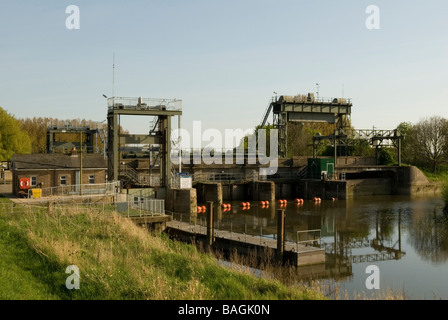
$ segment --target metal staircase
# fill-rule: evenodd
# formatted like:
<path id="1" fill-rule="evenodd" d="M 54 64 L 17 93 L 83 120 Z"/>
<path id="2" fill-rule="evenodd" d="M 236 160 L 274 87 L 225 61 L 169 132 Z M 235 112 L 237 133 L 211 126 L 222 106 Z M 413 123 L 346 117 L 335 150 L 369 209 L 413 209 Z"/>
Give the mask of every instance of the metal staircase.
<path id="1" fill-rule="evenodd" d="M 173 164 L 171 167 L 171 185 L 174 187 L 178 187 L 180 186 L 180 182 L 178 172 Z M 175 149 L 179 150 L 177 151 L 180 152 L 181 152 L 181 150 L 179 142 L 177 142 L 172 138 L 171 141 L 172 146 L 172 150 Z M 172 136 L 173 138 L 173 133 L 172 131 L 171 138 Z M 181 161 L 181 160 L 182 159 L 178 160 Z"/>
<path id="2" fill-rule="evenodd" d="M 133 168 L 128 165 L 121 165 L 120 168 L 120 175 L 123 179 L 123 186 L 135 184 L 140 184 L 140 182 L 139 173 Z"/>
<path id="3" fill-rule="evenodd" d="M 268 105 L 265 111 L 265 113 L 260 124 L 260 128 L 262 128 L 264 127 L 266 123 L 273 106 L 273 102 L 275 102 L 275 98 L 273 96 L 270 100 Z"/>
<path id="4" fill-rule="evenodd" d="M 149 135 L 153 136 L 158 134 L 160 130 L 159 129 L 159 117 L 155 117 L 153 121 L 151 122 L 150 127 Z"/>
<path id="5" fill-rule="evenodd" d="M 306 179 L 308 175 L 308 166 L 304 166 L 304 167 L 300 169 L 297 173 L 297 177 L 300 179 Z"/>

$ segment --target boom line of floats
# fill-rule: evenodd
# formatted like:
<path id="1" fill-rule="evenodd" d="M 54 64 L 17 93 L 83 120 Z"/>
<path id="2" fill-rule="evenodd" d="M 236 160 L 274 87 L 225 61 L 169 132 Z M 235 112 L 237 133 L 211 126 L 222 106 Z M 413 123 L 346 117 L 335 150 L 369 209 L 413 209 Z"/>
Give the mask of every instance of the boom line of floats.
<path id="1" fill-rule="evenodd" d="M 241 201 L 240 206 L 243 210 L 248 210 L 252 207 L 250 202 L 242 202 Z M 288 201 L 285 199 L 280 199 L 276 202 L 278 203 L 280 208 L 285 208 L 287 205 Z M 223 203 L 221 207 L 223 212 L 230 211 L 232 206 L 228 203 Z M 270 202 L 268 201 L 261 201 L 260 200 L 259 205 L 262 209 L 269 208 Z M 294 203 L 299 206 L 304 204 L 304 199 L 300 198 L 296 198 L 295 200 L 294 198 Z M 206 212 L 206 206 L 204 205 L 202 206 L 198 206 L 197 208 L 197 212 L 200 213 Z M 315 197 L 311 200 L 316 204 L 318 204 L 322 202 L 321 198 Z M 335 201 L 338 199 L 336 198 L 330 198 L 331 201 Z"/>

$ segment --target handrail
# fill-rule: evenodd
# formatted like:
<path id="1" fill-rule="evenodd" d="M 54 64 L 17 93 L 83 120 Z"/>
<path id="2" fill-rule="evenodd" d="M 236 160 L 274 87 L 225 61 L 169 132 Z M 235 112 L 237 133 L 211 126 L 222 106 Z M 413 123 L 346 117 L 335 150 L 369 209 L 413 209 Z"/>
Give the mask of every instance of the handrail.
<path id="1" fill-rule="evenodd" d="M 312 229 L 310 230 L 301 230 L 296 232 L 296 241 L 297 253 L 299 250 L 299 244 L 303 244 L 307 245 L 308 243 L 312 243 L 321 242 L 321 229 Z M 318 238 L 313 237 L 313 239 L 309 240 L 305 240 L 299 241 L 299 234 L 302 233 L 314 233 L 316 232 L 320 233 L 319 234 Z M 319 245 L 319 250 L 320 248 L 320 243 Z"/>
<path id="2" fill-rule="evenodd" d="M 109 109 L 119 108 L 132 109 L 145 108 L 156 109 L 177 110 L 182 110 L 182 100 L 174 99 L 145 98 L 127 97 L 113 97 L 107 99 Z"/>

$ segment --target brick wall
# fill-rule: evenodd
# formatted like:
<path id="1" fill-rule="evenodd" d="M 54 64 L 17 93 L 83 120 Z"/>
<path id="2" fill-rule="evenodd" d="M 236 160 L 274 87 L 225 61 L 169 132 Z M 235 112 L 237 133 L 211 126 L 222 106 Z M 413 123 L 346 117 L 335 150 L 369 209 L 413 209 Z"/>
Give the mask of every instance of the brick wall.
<path id="1" fill-rule="evenodd" d="M 61 185 L 61 177 L 64 176 L 66 177 L 66 185 L 74 185 L 77 183 L 76 179 L 76 175 L 77 170 L 28 170 L 24 171 L 13 171 L 13 193 L 17 196 L 20 190 L 19 185 L 19 180 L 22 178 L 27 178 L 36 177 L 36 187 L 42 188 L 46 188 L 53 187 Z M 96 184 L 105 183 L 105 178 L 106 172 L 102 169 L 96 169 L 90 170 L 84 168 L 82 176 L 82 184 L 89 184 L 90 175 L 94 175 L 94 183 Z"/>

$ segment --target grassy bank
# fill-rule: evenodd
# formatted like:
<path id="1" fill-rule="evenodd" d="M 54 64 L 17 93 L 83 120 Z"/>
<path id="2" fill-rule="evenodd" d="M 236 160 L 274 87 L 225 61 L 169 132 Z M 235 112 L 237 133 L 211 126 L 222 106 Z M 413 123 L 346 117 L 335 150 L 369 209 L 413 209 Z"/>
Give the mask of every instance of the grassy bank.
<path id="1" fill-rule="evenodd" d="M 440 170 L 439 172 L 435 173 L 434 173 L 429 170 L 424 168 L 420 168 L 420 169 L 431 182 L 443 182 L 448 180 L 448 171 L 444 170 Z"/>
<path id="2" fill-rule="evenodd" d="M 238 272 L 218 265 L 216 259 L 210 255 L 201 253 L 193 246 L 173 241 L 164 236 L 154 236 L 116 213 L 104 214 L 90 210 L 55 210 L 51 215 L 45 210 L 38 211 L 24 210 L 15 213 L 5 212 L 0 213 L 0 273 L 0 299 L 108 299 L 161 299 L 166 300 L 189 299 L 323 299 L 322 295 L 306 287 L 291 287 L 274 280 L 260 279 L 244 272 Z M 80 290 L 67 290 L 65 283 L 68 276 L 65 272 L 68 265 L 76 265 L 80 271 Z"/>

